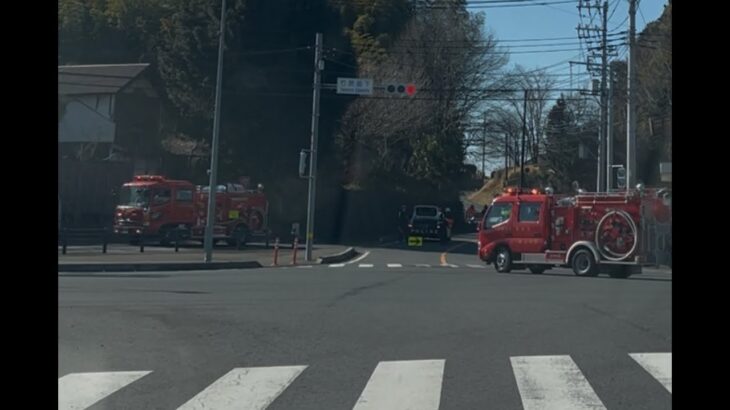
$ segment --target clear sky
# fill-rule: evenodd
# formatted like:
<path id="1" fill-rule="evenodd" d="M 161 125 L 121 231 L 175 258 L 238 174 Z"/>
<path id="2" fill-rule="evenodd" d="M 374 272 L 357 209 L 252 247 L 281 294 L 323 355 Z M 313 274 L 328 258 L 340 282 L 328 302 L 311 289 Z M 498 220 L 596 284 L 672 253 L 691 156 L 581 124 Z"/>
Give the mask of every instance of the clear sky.
<path id="1" fill-rule="evenodd" d="M 471 12 L 483 12 L 485 16 L 485 28 L 492 33 L 507 46 L 511 46 L 510 65 L 519 64 L 528 69 L 549 66 L 549 72 L 567 74 L 571 71 L 567 60 L 585 61 L 585 51 L 573 50 L 579 48 L 586 49 L 585 43 L 579 45 L 576 27 L 581 23 L 585 25 L 591 23 L 587 11 L 583 10 L 583 18 L 579 18 L 578 1 L 545 0 L 536 2 L 549 4 L 524 7 L 514 2 L 515 7 L 506 7 L 508 3 L 488 4 L 475 0 L 468 1 Z M 609 0 L 609 16 L 608 25 L 610 34 L 628 30 L 628 0 Z M 639 0 L 636 19 L 637 33 L 641 32 L 646 23 L 656 20 L 661 14 L 668 0 Z M 618 56 L 625 58 L 627 46 L 619 46 Z M 573 65 L 573 74 L 586 71 L 583 66 Z M 558 40 L 534 41 L 512 41 L 527 39 L 554 39 Z M 596 16 L 593 21 L 593 25 L 600 26 L 600 17 Z M 621 43 L 619 36 L 613 36 L 614 42 Z M 573 51 L 547 51 L 568 49 Z M 592 4 L 604 2 L 592 0 Z"/>
<path id="2" fill-rule="evenodd" d="M 584 9 L 579 17 L 578 0 L 507 0 L 497 3 L 493 0 L 467 0 L 468 8 L 471 12 L 480 12 L 485 14 L 485 30 L 495 35 L 500 45 L 508 47 L 511 52 L 508 69 L 518 64 L 528 69 L 547 67 L 547 72 L 555 81 L 555 88 L 584 88 L 589 86 L 591 76 L 586 71 L 584 65 L 570 65 L 568 61 L 586 61 L 586 41 L 579 41 L 576 28 L 579 24 L 599 27 L 601 23 L 599 15 L 594 11 L 592 23 L 590 14 Z M 628 31 L 628 0 L 608 0 L 610 18 L 608 23 L 610 43 L 617 44 L 617 58 L 625 59 L 627 50 L 625 34 L 620 33 Z M 639 0 L 636 18 L 637 35 L 646 25 L 660 17 L 668 0 Z M 487 173 L 500 165 L 502 161 L 492 162 L 488 160 L 486 165 Z M 473 157 L 466 159 L 480 167 L 482 160 Z M 591 0 L 591 3 L 603 5 L 604 0 Z M 545 5 L 536 5 L 524 6 L 529 3 L 548 3 Z"/>

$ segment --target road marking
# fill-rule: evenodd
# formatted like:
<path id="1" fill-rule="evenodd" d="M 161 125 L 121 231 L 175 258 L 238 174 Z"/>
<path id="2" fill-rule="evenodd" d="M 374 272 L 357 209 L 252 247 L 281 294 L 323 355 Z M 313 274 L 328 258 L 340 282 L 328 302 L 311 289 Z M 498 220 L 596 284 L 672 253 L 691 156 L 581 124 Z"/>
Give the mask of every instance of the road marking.
<path id="1" fill-rule="evenodd" d="M 366 251 L 365 253 L 354 259 L 351 261 L 345 263 L 347 264 L 353 264 L 358 262 L 369 256 L 370 252 L 371 251 Z"/>
<path id="2" fill-rule="evenodd" d="M 417 267 L 424 267 L 428 268 L 432 266 L 429 264 L 416 264 Z"/>
<path id="3" fill-rule="evenodd" d="M 106 372 L 72 373 L 58 379 L 58 410 L 69 410 L 86 409 L 104 398 L 128 385 L 146 375 L 152 371 L 122 371 L 120 372 Z"/>
<path id="4" fill-rule="evenodd" d="M 595 410 L 600 409 L 605 410 L 605 407 L 570 356 L 524 356 L 510 358 L 522 401 L 524 410 Z"/>
<path id="5" fill-rule="evenodd" d="M 281 366 L 274 367 L 235 368 L 223 376 L 180 407 L 177 410 L 215 409 L 222 410 L 262 410 L 269 406 L 299 375 L 308 366 Z"/>
<path id="6" fill-rule="evenodd" d="M 445 360 L 417 360 L 415 361 L 395 361 L 379 362 L 353 409 L 354 410 L 438 410 L 440 401 L 443 373 Z"/>
<path id="7" fill-rule="evenodd" d="M 460 267 L 458 265 L 450 264 L 446 263 L 448 264 L 442 264 L 439 266 L 444 267 L 456 268 Z"/>
<path id="8" fill-rule="evenodd" d="M 402 266 L 402 264 L 398 263 L 388 263 L 387 266 L 389 268 L 401 268 Z"/>
<path id="9" fill-rule="evenodd" d="M 463 242 L 461 243 L 456 245 L 448 249 L 440 255 L 440 262 L 442 266 L 444 265 L 448 265 L 446 257 L 447 253 L 452 251 L 468 244 L 470 243 L 468 242 Z"/>
<path id="10" fill-rule="evenodd" d="M 629 355 L 658 381 L 672 394 L 672 353 L 636 353 Z"/>
<path id="11" fill-rule="evenodd" d="M 345 265 L 344 263 L 341 263 L 337 264 L 333 264 L 327 265 L 331 268 L 337 268 L 344 267 Z"/>
<path id="12" fill-rule="evenodd" d="M 472 268 L 481 269 L 486 267 L 483 265 L 468 264 L 465 266 Z"/>
<path id="13" fill-rule="evenodd" d="M 372 264 L 359 264 L 358 267 L 361 268 L 373 268 L 374 265 Z"/>
<path id="14" fill-rule="evenodd" d="M 301 268 L 311 268 L 314 266 L 312 265 L 299 265 L 296 267 Z"/>

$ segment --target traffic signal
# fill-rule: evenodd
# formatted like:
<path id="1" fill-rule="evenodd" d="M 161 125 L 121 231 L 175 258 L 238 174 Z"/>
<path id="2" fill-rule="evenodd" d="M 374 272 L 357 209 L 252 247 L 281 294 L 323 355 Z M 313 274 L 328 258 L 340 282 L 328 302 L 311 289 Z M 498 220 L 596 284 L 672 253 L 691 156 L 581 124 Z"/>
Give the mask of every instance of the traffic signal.
<path id="1" fill-rule="evenodd" d="M 416 88 L 415 84 L 409 83 L 407 84 L 401 83 L 397 84 L 389 84 L 384 88 L 388 94 L 392 94 L 412 96 L 416 93 Z"/>

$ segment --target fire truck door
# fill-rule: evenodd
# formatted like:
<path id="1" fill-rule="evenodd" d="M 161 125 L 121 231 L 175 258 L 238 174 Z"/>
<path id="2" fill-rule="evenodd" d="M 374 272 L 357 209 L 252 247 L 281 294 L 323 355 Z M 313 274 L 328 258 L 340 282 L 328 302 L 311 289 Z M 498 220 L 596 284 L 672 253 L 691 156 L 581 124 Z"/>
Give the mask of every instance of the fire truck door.
<path id="1" fill-rule="evenodd" d="M 518 204 L 517 220 L 514 225 L 512 247 L 514 252 L 523 253 L 540 253 L 545 250 L 544 225 L 546 222 L 546 216 L 543 207 L 544 202 L 533 202 L 525 201 Z"/>
<path id="2" fill-rule="evenodd" d="M 172 208 L 172 217 L 176 222 L 193 224 L 196 217 L 196 212 L 193 200 L 193 187 L 176 187 L 173 194 L 174 205 Z"/>

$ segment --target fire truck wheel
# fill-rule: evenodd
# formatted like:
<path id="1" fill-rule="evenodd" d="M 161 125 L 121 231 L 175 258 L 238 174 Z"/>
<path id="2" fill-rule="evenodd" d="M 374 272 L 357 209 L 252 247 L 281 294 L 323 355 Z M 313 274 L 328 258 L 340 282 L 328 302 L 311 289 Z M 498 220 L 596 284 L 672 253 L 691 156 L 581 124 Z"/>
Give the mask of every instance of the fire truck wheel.
<path id="1" fill-rule="evenodd" d="M 496 252 L 494 261 L 495 269 L 500 273 L 509 273 L 512 268 L 511 254 L 508 248 L 504 247 L 500 247 Z"/>
<path id="2" fill-rule="evenodd" d="M 596 276 L 598 273 L 598 266 L 592 253 L 587 249 L 583 248 L 577 250 L 573 255 L 571 261 L 571 266 L 576 276 Z"/>
<path id="3" fill-rule="evenodd" d="M 238 243 L 238 239 L 240 238 L 241 245 L 245 245 L 247 240 L 248 234 L 248 229 L 243 225 L 238 225 L 234 230 L 231 235 L 231 239 L 228 239 L 227 242 L 230 246 L 236 246 Z"/>
<path id="4" fill-rule="evenodd" d="M 537 265 L 532 265 L 528 267 L 531 273 L 536 274 L 540 274 L 544 273 L 547 269 L 547 266 Z"/>

